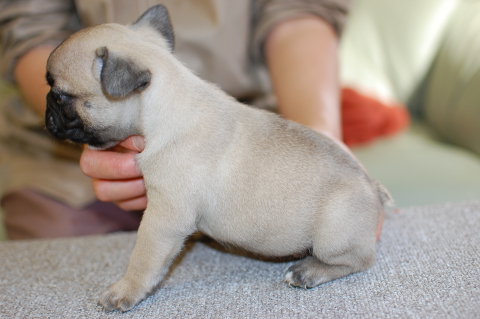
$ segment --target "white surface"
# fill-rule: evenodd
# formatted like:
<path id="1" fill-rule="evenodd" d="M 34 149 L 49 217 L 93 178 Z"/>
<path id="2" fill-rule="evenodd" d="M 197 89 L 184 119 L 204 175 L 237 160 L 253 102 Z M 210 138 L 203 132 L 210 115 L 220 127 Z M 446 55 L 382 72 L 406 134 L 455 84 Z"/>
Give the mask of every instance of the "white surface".
<path id="1" fill-rule="evenodd" d="M 342 84 L 347 85 L 386 101 L 399 101 L 403 103 L 407 102 L 430 66 L 440 45 L 445 28 L 459 1 L 455 0 L 355 0 L 343 35 L 341 45 L 341 78 Z"/>

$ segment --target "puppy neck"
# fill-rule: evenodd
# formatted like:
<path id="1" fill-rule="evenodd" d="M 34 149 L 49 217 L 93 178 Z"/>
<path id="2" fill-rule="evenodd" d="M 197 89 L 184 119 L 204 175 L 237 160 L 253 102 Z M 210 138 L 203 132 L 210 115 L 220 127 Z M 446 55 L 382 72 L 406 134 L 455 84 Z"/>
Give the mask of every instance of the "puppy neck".
<path id="1" fill-rule="evenodd" d="M 205 130 L 206 125 L 211 129 L 222 123 L 221 117 L 225 118 L 222 114 L 233 110 L 232 104 L 238 102 L 214 85 L 201 79 L 192 72 L 172 55 L 166 60 L 152 68 L 152 81 L 149 88 L 141 93 L 142 98 L 140 134 L 145 137 L 147 149 L 150 143 L 160 147 L 187 136 L 194 136 Z"/>

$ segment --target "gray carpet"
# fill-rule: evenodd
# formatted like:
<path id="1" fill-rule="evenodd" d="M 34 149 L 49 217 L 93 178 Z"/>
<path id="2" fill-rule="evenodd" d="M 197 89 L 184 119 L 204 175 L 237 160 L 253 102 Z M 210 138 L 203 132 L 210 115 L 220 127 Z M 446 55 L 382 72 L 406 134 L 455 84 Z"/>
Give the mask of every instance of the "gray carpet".
<path id="1" fill-rule="evenodd" d="M 284 272 L 292 262 L 267 262 L 219 251 L 204 243 L 194 242 L 182 256 L 159 291 L 131 311 L 123 314 L 116 312 L 106 313 L 96 304 L 97 298 L 105 287 L 121 277 L 126 267 L 135 239 L 135 233 L 126 233 L 70 239 L 9 242 L 0 244 L 0 318 L 269 318 L 480 318 L 480 201 L 407 208 L 389 212 L 385 221 L 383 234 L 377 248 L 377 264 L 366 272 L 354 274 L 309 290 L 291 288 L 283 283 Z"/>

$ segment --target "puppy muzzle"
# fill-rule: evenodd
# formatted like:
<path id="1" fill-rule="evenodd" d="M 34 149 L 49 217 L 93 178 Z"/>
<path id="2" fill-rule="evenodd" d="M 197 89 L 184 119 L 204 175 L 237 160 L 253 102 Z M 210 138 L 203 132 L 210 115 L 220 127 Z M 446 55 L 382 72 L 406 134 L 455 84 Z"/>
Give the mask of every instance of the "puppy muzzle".
<path id="1" fill-rule="evenodd" d="M 60 106 L 57 102 L 58 99 L 52 91 L 50 91 L 47 96 L 47 107 L 45 117 L 45 122 L 47 130 L 55 137 L 63 140 L 67 139 L 75 143 L 88 143 L 90 139 L 86 133 L 84 125 L 82 121 L 76 113 L 71 103 L 65 103 Z"/>

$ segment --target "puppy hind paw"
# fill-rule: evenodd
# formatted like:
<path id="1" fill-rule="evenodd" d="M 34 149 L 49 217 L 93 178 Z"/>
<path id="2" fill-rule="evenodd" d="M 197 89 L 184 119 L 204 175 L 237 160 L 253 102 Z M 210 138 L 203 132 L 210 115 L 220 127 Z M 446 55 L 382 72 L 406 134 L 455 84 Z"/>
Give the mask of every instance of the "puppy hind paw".
<path id="1" fill-rule="evenodd" d="M 324 282 L 326 282 L 321 278 L 309 276 L 306 276 L 305 273 L 292 270 L 289 269 L 286 274 L 285 277 L 285 281 L 289 286 L 293 287 L 297 287 L 307 289 L 309 289 L 317 286 Z"/>
<path id="2" fill-rule="evenodd" d="M 137 288 L 127 283 L 125 280 L 121 279 L 121 280 L 111 286 L 102 293 L 99 299 L 98 304 L 102 306 L 106 311 L 111 311 L 118 310 L 122 312 L 128 311 L 135 307 L 138 303 L 147 297 L 147 293 L 143 292 Z"/>
<path id="3" fill-rule="evenodd" d="M 284 282 L 288 284 L 291 287 L 298 287 L 302 288 L 307 289 L 309 288 L 304 281 L 301 280 L 301 278 L 298 278 L 298 274 L 296 272 L 294 275 L 294 272 L 289 270 L 287 273 L 286 273 Z"/>
<path id="4" fill-rule="evenodd" d="M 345 276 L 351 272 L 344 266 L 331 266 L 323 263 L 314 257 L 313 256 L 309 256 L 289 267 L 285 276 L 285 282 L 294 287 L 298 287 L 306 289 L 312 288 L 329 281 Z"/>

